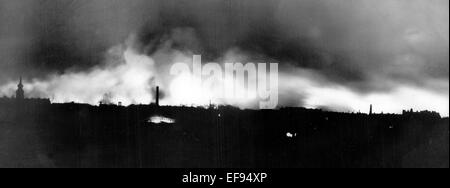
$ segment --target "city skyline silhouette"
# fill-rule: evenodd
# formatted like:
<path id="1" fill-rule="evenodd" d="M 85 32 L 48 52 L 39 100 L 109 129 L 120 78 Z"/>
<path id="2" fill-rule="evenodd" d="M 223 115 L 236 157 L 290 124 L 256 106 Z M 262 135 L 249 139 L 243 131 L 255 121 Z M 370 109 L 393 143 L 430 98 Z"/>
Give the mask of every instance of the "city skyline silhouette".
<path id="1" fill-rule="evenodd" d="M 276 168 L 449 168 L 449 22 L 449 0 L 443 0 L 214 0 L 0 0 L 0 168 L 188 168 L 269 169 Z M 267 173 L 269 182 L 276 174 Z"/>

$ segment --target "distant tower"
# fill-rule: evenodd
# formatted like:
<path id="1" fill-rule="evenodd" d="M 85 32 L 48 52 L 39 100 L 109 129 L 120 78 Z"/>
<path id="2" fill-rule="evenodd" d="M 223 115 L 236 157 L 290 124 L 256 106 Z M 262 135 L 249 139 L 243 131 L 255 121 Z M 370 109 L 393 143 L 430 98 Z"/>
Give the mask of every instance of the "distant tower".
<path id="1" fill-rule="evenodd" d="M 159 106 L 159 86 L 157 86 L 156 89 L 156 103 L 155 101 L 156 106 Z"/>
<path id="2" fill-rule="evenodd" d="M 16 99 L 18 100 L 22 100 L 26 97 L 24 97 L 24 92 L 23 87 L 24 87 L 22 83 L 22 77 L 20 77 L 20 81 L 18 85 L 18 88 L 16 92 Z"/>
<path id="3" fill-rule="evenodd" d="M 373 113 L 373 105 L 371 103 L 370 108 L 369 115 L 372 115 Z"/>

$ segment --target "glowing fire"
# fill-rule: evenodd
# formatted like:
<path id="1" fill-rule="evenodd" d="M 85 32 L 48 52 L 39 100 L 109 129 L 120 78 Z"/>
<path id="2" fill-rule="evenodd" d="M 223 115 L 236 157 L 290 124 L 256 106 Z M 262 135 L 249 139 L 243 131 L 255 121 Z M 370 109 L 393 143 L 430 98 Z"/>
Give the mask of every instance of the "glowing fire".
<path id="1" fill-rule="evenodd" d="M 174 124 L 176 121 L 173 119 L 162 116 L 153 116 L 148 119 L 148 123 L 159 124 L 165 123 L 166 124 Z"/>

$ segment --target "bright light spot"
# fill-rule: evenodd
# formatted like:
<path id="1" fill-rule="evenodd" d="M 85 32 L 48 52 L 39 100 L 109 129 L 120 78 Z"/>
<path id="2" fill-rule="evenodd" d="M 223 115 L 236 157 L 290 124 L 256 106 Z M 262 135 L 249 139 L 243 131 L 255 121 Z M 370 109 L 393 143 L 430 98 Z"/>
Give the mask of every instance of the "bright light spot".
<path id="1" fill-rule="evenodd" d="M 289 138 L 292 138 L 297 137 L 297 133 L 293 133 L 289 132 L 285 135 Z"/>
<path id="2" fill-rule="evenodd" d="M 150 117 L 148 121 L 150 123 L 159 124 L 163 123 L 168 124 L 174 124 L 175 122 L 175 120 L 173 119 L 161 116 L 152 116 L 154 117 Z"/>

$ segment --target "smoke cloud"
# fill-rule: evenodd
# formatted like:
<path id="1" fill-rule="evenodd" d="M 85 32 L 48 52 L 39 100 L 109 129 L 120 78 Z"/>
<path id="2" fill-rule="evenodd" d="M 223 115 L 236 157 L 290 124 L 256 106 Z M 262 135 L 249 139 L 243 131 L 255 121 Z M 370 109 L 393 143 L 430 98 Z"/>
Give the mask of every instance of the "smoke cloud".
<path id="1" fill-rule="evenodd" d="M 165 103 L 172 104 L 179 93 L 172 93 L 170 89 L 173 79 L 167 71 L 174 62 L 189 62 L 194 54 L 202 55 L 205 62 L 275 62 L 280 64 L 280 106 L 295 106 L 318 107 L 342 111 L 367 111 L 369 104 L 373 104 L 382 112 L 398 112 L 407 108 L 436 110 L 448 116 L 449 64 L 449 2 L 445 0 L 297 0 L 247 0 L 243 1 L 201 0 L 196 1 L 184 0 L 125 0 L 22 0 L 16 1 L 0 0 L 0 94 L 12 96 L 20 74 L 26 77 L 26 90 L 28 95 L 34 97 L 47 97 L 56 102 L 68 102 L 72 101 L 97 104 L 108 92 L 114 102 L 121 101 L 125 104 L 151 102 L 152 98 L 152 87 L 160 84 L 166 93 Z M 235 104 L 237 101 L 217 101 Z"/>

